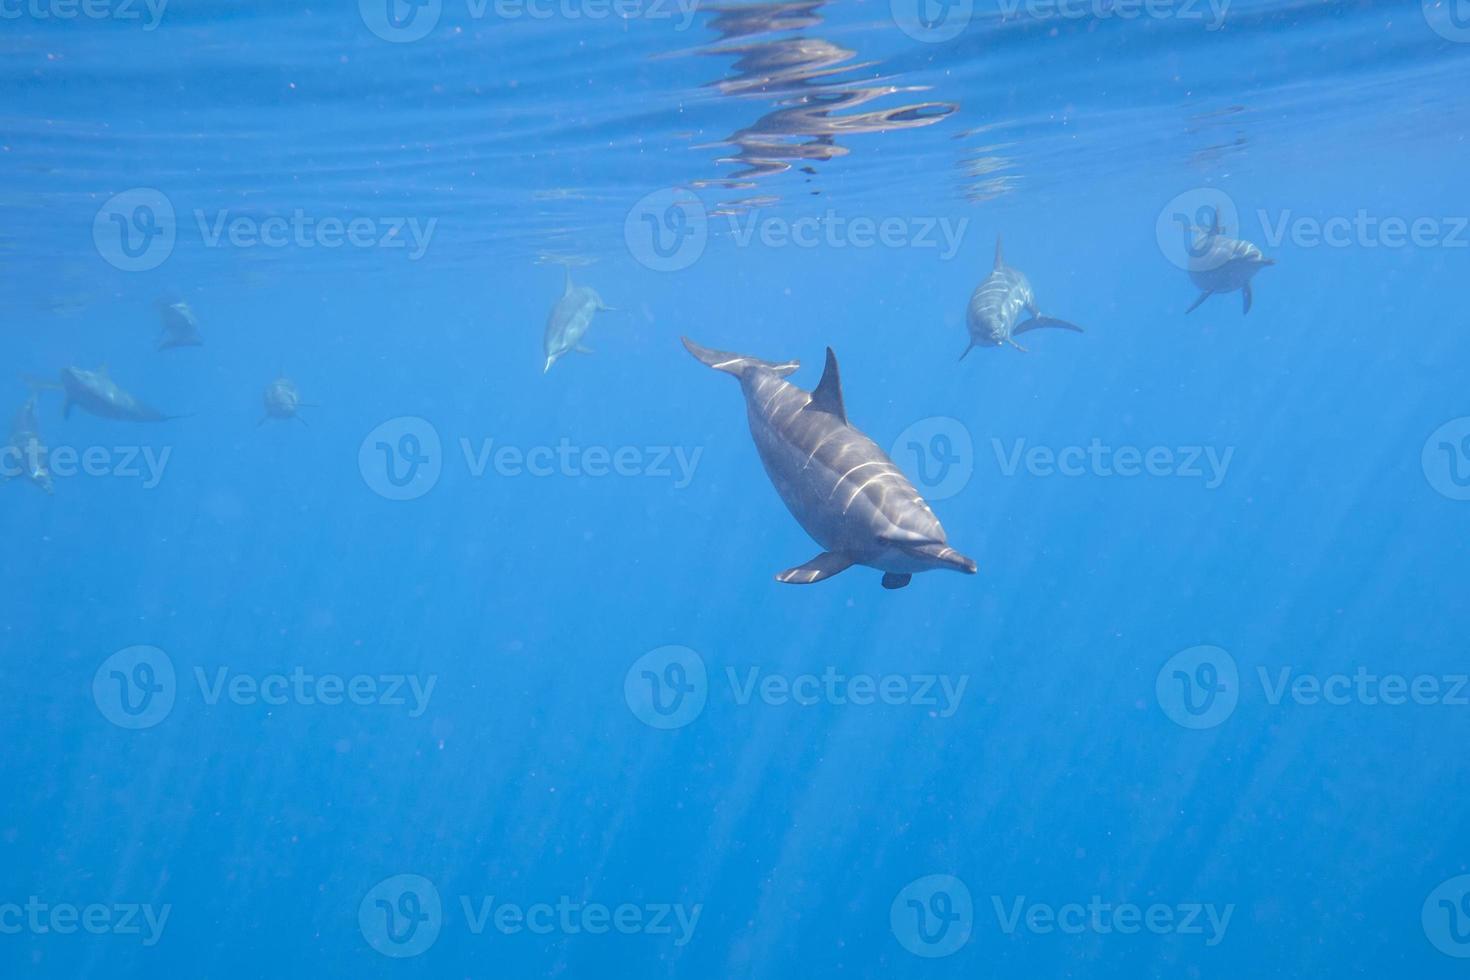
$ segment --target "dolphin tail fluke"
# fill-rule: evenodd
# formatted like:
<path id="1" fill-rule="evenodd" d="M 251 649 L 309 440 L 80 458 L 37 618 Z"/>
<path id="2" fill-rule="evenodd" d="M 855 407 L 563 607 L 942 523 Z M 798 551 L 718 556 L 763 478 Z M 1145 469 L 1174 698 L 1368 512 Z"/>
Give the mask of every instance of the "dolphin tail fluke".
<path id="1" fill-rule="evenodd" d="M 1040 316 L 1036 316 L 1015 327 L 1012 333 L 1019 334 L 1031 330 L 1041 328 L 1059 328 L 1081 333 L 1085 331 L 1081 327 L 1067 321 L 1055 318 Z"/>
<path id="2" fill-rule="evenodd" d="M 794 360 L 780 363 L 767 362 L 753 357 L 706 348 L 685 337 L 681 341 L 689 352 L 704 364 L 714 369 L 740 377 L 748 370 L 755 368 L 766 368 L 782 378 L 799 369 L 799 362 Z"/>
<path id="3" fill-rule="evenodd" d="M 1248 282 L 1242 287 L 1243 301 L 1243 313 L 1248 314 L 1252 308 L 1253 300 L 1253 293 L 1251 284 Z"/>
<path id="4" fill-rule="evenodd" d="M 1192 305 L 1186 310 L 1186 314 L 1191 313 L 1207 300 L 1212 295 L 1212 291 L 1203 291 Z"/>
<path id="5" fill-rule="evenodd" d="M 834 552 L 824 552 L 806 563 L 781 572 L 776 577 L 777 581 L 786 584 L 811 584 L 831 577 L 854 565 L 854 560 L 849 556 Z"/>

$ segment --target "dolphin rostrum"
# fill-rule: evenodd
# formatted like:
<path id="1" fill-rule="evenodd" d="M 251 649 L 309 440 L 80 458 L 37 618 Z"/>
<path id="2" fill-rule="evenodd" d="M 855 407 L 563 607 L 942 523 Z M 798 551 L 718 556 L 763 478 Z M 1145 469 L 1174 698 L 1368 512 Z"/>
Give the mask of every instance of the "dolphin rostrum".
<path id="1" fill-rule="evenodd" d="M 1025 349 L 1014 340 L 1016 335 L 1041 327 L 1056 327 L 1083 333 L 1082 328 L 1067 321 L 1041 316 L 1029 282 L 1023 273 L 1004 264 L 1001 239 L 997 238 L 993 270 L 971 296 L 967 310 L 967 325 L 970 337 L 969 345 L 961 355 L 961 360 L 976 346 L 997 347 L 1009 344 L 1024 353 Z M 1026 320 L 1020 321 L 1022 312 L 1029 314 Z"/>
<path id="2" fill-rule="evenodd" d="M 61 385 L 40 383 L 48 387 L 60 387 L 64 393 L 63 418 L 69 418 L 72 411 L 76 407 L 103 418 L 126 421 L 159 422 L 186 417 L 179 415 L 167 415 L 141 402 L 118 386 L 110 377 L 106 365 L 92 372 L 71 366 L 61 370 Z"/>
<path id="3" fill-rule="evenodd" d="M 597 293 L 589 287 L 574 287 L 569 267 L 566 272 L 564 293 L 558 300 L 549 314 L 544 336 L 544 350 L 546 358 L 543 373 L 549 372 L 551 366 L 564 355 L 573 350 L 582 353 L 590 353 L 589 349 L 581 344 L 581 339 L 590 327 L 595 312 L 611 312 L 612 308 L 605 306 Z"/>
<path id="4" fill-rule="evenodd" d="M 279 377 L 265 388 L 263 398 L 265 414 L 257 425 L 262 425 L 270 419 L 286 420 L 295 419 L 307 426 L 305 419 L 300 416 L 299 410 L 304 407 L 316 407 L 301 401 L 300 392 L 295 382 L 285 377 Z"/>
<path id="5" fill-rule="evenodd" d="M 847 421 L 836 356 L 828 348 L 824 373 L 816 389 L 809 393 L 782 379 L 799 368 L 798 362 L 771 363 L 747 356 L 706 349 L 684 337 L 683 344 L 702 363 L 736 377 L 741 384 L 753 439 L 769 478 L 791 513 L 811 537 L 826 549 L 812 560 L 776 575 L 777 582 L 807 585 L 830 577 L 857 563 L 884 571 L 882 585 L 890 590 L 905 587 L 915 572 L 943 568 L 974 574 L 976 563 L 949 547 L 941 524 L 914 487 L 876 444 Z"/>
<path id="6" fill-rule="evenodd" d="M 13 422 L 8 455 L 13 454 L 13 461 L 21 467 L 17 473 L 10 473 L 7 465 L 6 480 L 22 476 L 48 494 L 54 493 L 52 477 L 47 464 L 49 450 L 40 435 L 36 408 L 38 395 L 34 392 L 18 412 Z"/>
<path id="7" fill-rule="evenodd" d="M 198 319 L 185 301 L 171 303 L 159 300 L 158 307 L 162 329 L 157 346 L 159 351 L 175 348 L 191 346 L 201 346 L 203 342 L 198 331 Z"/>
<path id="8" fill-rule="evenodd" d="M 1247 241 L 1226 237 L 1216 210 L 1209 230 L 1199 229 L 1189 253 L 1189 274 L 1191 281 L 1203 292 L 1185 312 L 1192 312 L 1213 294 L 1240 290 L 1243 295 L 1243 313 L 1249 313 L 1253 302 L 1251 279 L 1262 268 L 1276 264 L 1274 260 L 1266 258 L 1258 247 Z"/>

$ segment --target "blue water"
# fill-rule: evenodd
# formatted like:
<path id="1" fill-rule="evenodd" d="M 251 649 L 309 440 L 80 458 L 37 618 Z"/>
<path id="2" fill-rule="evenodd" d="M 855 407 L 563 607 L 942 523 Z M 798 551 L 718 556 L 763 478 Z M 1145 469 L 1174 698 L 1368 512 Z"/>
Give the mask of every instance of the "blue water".
<path id="1" fill-rule="evenodd" d="M 1470 530 L 1470 323 L 1467 319 L 1470 14 L 1464 4 L 1271 2 L 1183 5 L 1125 19 L 1121 0 L 1060 17 L 1053 6 L 823 2 L 713 8 L 552 6 L 382 5 L 182 2 L 71 17 L 60 0 L 0 7 L 0 301 L 8 328 L 4 412 L 35 396 L 55 493 L 16 478 L 5 486 L 0 828 L 0 975 L 51 977 L 1455 977 L 1470 954 L 1466 530 Z M 773 580 L 818 552 L 762 472 L 735 381 L 692 360 L 678 338 L 802 367 L 790 380 L 810 390 L 835 349 L 850 421 L 893 455 L 979 574 L 928 571 L 896 591 L 863 566 L 805 588 Z M 1085 327 L 1020 334 L 1026 348 L 964 350 L 969 293 L 991 272 L 997 236 L 1046 313 Z M 1227 233 L 1262 248 L 1249 314 L 1238 291 L 1195 302 L 1185 228 L 1223 205 Z M 177 420 L 143 424 L 63 411 L 60 370 L 103 366 L 118 385 Z M 568 274 L 606 304 L 576 352 L 543 371 L 542 329 Z M 160 300 L 192 309 L 204 344 L 158 352 Z M 280 375 L 300 386 L 299 418 L 267 419 L 261 392 Z"/>

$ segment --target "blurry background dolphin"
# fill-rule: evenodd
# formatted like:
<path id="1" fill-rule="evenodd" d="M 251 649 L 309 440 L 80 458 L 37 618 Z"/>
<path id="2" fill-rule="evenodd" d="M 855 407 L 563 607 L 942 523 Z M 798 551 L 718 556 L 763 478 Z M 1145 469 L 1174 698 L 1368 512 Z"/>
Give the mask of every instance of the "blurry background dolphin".
<path id="1" fill-rule="evenodd" d="M 967 326 L 969 333 L 969 344 L 960 356 L 961 361 L 976 346 L 996 347 L 1008 344 L 1024 352 L 1024 348 L 1014 340 L 1015 335 L 1043 327 L 1055 327 L 1083 333 L 1081 327 L 1063 320 L 1041 316 L 1028 279 L 1022 272 L 1004 263 L 1001 240 L 997 237 L 993 268 L 990 274 L 972 294 L 967 309 Z M 1030 318 L 1018 323 L 1022 312 L 1028 313 Z"/>
<path id="2" fill-rule="evenodd" d="M 188 416 L 165 414 L 139 400 L 119 386 L 110 378 L 107 367 L 104 365 L 93 371 L 72 367 L 62 368 L 59 384 L 33 378 L 26 379 L 34 388 L 59 389 L 64 393 L 63 418 L 69 418 L 74 406 L 102 418 L 125 421 L 160 422 L 183 418 Z"/>
<path id="3" fill-rule="evenodd" d="M 807 585 L 832 576 L 858 563 L 884 571 L 882 583 L 886 589 L 904 588 L 914 573 L 938 568 L 975 574 L 976 563 L 948 546 L 946 534 L 927 503 L 881 448 L 847 421 L 836 356 L 828 347 L 824 374 L 811 394 L 782 379 L 799 368 L 798 362 L 772 363 L 741 355 L 707 349 L 684 337 L 683 344 L 703 364 L 738 378 L 744 395 L 751 433 L 768 476 L 792 515 L 825 551 L 811 560 L 776 575 L 778 582 Z"/>
<path id="4" fill-rule="evenodd" d="M 543 373 L 549 372 L 552 365 L 572 349 L 584 354 L 592 352 L 580 343 L 590 327 L 594 314 L 598 312 L 611 312 L 615 309 L 605 306 L 597 293 L 589 287 L 577 287 L 573 283 L 569 266 L 565 271 L 564 292 L 553 307 L 548 317 L 543 342 L 545 357 Z"/>
<path id="5" fill-rule="evenodd" d="M 318 406 L 301 401 L 299 390 L 294 381 L 282 375 L 278 377 L 265 388 L 263 398 L 265 414 L 258 422 L 258 426 L 272 419 L 284 421 L 294 419 L 309 427 L 308 423 L 298 414 L 301 408 Z"/>
<path id="6" fill-rule="evenodd" d="M 17 413 L 13 421 L 4 469 L 5 481 L 21 476 L 48 494 L 55 492 L 47 461 L 48 449 L 40 434 L 37 413 L 38 392 L 34 386 L 31 395 Z"/>
<path id="7" fill-rule="evenodd" d="M 1203 291 L 1185 313 L 1192 312 L 1212 295 L 1240 290 L 1243 296 L 1243 313 L 1249 313 L 1253 302 L 1251 279 L 1261 269 L 1275 264 L 1273 259 L 1266 258 L 1258 247 L 1248 241 L 1227 237 L 1215 210 L 1212 214 L 1210 227 L 1206 229 L 1196 228 L 1196 236 L 1189 257 L 1189 274 L 1191 281 Z"/>
<path id="8" fill-rule="evenodd" d="M 198 320 L 189 305 L 183 300 L 172 301 L 165 299 L 161 299 L 155 304 L 160 317 L 162 331 L 157 344 L 157 350 L 161 351 L 180 347 L 201 346 L 203 342 L 198 330 Z"/>

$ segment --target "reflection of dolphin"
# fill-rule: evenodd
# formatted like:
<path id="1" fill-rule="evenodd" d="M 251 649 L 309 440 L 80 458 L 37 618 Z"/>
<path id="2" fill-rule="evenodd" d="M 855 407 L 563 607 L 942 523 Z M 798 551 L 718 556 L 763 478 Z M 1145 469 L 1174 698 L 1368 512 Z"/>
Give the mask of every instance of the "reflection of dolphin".
<path id="1" fill-rule="evenodd" d="M 299 414 L 299 410 L 304 407 L 315 407 L 301 401 L 299 390 L 294 381 L 284 377 L 279 377 L 265 388 L 263 397 L 265 412 L 258 425 L 262 424 L 271 419 L 286 420 L 295 419 L 305 425 L 306 421 Z"/>
<path id="2" fill-rule="evenodd" d="M 185 301 L 170 303 L 160 300 L 158 307 L 162 328 L 157 347 L 159 351 L 181 347 L 202 345 L 202 340 L 198 332 L 198 319 Z"/>
<path id="3" fill-rule="evenodd" d="M 961 355 L 961 360 L 976 346 L 998 347 L 1007 344 L 1025 352 L 1025 348 L 1015 341 L 1014 336 L 1039 327 L 1055 327 L 1082 332 L 1082 328 L 1066 321 L 1041 316 L 1029 282 L 1023 273 L 1005 264 L 999 237 L 996 244 L 994 267 L 990 274 L 972 294 L 967 311 L 967 325 L 970 337 L 969 345 Z M 1030 314 L 1027 319 L 1018 323 L 1023 312 Z"/>
<path id="4" fill-rule="evenodd" d="M 781 583 L 807 584 L 827 578 L 859 563 L 884 571 L 883 586 L 892 590 L 906 586 L 914 572 L 943 568 L 974 574 L 976 563 L 949 547 L 941 524 L 913 486 L 875 443 L 847 422 L 837 362 L 830 347 L 820 385 L 810 394 L 782 379 L 799 368 L 796 362 L 774 364 L 735 354 L 705 349 L 685 338 L 684 345 L 702 363 L 738 377 L 744 394 L 751 433 L 768 475 L 785 504 L 807 533 L 827 550 L 810 561 L 776 575 Z"/>
<path id="5" fill-rule="evenodd" d="M 21 474 L 30 482 L 49 494 L 54 492 L 52 478 L 47 465 L 48 449 L 40 435 L 36 409 L 37 396 L 34 392 L 15 416 L 11 432 L 10 447 L 14 462 L 21 466 L 18 474 L 6 473 L 7 480 Z"/>
<path id="6" fill-rule="evenodd" d="M 64 392 L 63 418 L 69 418 L 73 408 L 78 407 L 99 417 L 117 420 L 149 422 L 159 422 L 185 417 L 177 415 L 166 415 L 139 401 L 110 379 L 107 368 L 103 366 L 93 372 L 73 367 L 64 368 L 61 373 L 61 387 Z"/>
<path id="7" fill-rule="evenodd" d="M 1274 265 L 1274 260 L 1266 258 L 1258 247 L 1251 243 L 1225 236 L 1216 210 L 1210 229 L 1199 232 L 1190 251 L 1189 274 L 1192 282 L 1203 291 L 1185 313 L 1192 312 L 1213 294 L 1240 290 L 1243 295 L 1243 313 L 1249 313 L 1253 300 L 1251 279 L 1263 267 Z"/>
<path id="8" fill-rule="evenodd" d="M 590 327 L 594 313 L 599 311 L 606 312 L 613 309 L 604 305 L 596 292 L 588 287 L 574 287 L 568 267 L 566 274 L 564 292 L 549 314 L 544 337 L 544 349 L 546 357 L 543 373 L 547 372 L 558 359 L 573 350 L 583 353 L 591 352 L 579 342 Z"/>

